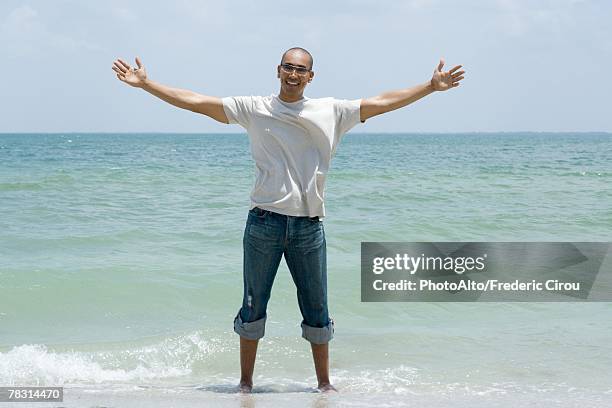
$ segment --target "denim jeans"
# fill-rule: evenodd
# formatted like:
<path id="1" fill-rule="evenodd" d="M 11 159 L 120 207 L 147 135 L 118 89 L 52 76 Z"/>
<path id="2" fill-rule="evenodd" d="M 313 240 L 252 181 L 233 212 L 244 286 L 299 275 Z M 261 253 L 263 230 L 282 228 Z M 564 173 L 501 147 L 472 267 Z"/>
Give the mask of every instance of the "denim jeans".
<path id="1" fill-rule="evenodd" d="M 328 315 L 327 295 L 326 244 L 323 223 L 317 218 L 287 216 L 255 207 L 249 212 L 243 239 L 244 256 L 243 261 L 243 280 L 244 288 L 242 305 L 234 321 L 234 331 L 243 337 L 253 340 L 263 338 L 265 330 L 266 311 L 276 273 L 283 255 L 297 289 L 298 304 L 303 318 L 301 325 L 302 337 L 314 344 L 324 344 L 333 338 L 334 324 Z"/>

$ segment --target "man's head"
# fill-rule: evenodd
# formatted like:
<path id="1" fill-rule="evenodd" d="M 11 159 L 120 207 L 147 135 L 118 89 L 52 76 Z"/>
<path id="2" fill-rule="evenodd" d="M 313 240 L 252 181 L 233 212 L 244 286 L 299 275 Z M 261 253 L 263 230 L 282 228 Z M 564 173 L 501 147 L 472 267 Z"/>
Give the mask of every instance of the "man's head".
<path id="1" fill-rule="evenodd" d="M 287 50 L 282 56 L 281 61 L 277 68 L 277 76 L 280 80 L 281 84 L 280 98 L 289 102 L 296 101 L 302 98 L 303 92 L 307 84 L 311 82 L 314 76 L 314 72 L 312 71 L 313 63 L 312 55 L 305 49 L 298 47 L 294 47 Z"/>

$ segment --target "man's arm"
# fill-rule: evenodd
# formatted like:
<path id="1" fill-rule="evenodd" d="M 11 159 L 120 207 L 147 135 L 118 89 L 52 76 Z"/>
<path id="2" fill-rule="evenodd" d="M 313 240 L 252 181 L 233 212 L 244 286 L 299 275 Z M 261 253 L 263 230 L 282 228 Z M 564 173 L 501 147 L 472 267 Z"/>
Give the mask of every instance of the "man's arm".
<path id="1" fill-rule="evenodd" d="M 463 79 L 463 75 L 466 71 L 457 71 L 463 66 L 459 65 L 449 71 L 443 72 L 444 61 L 442 58 L 430 81 L 407 89 L 386 92 L 380 95 L 374 97 L 362 99 L 360 107 L 360 119 L 362 122 L 371 117 L 403 107 L 416 101 L 436 91 L 444 91 L 459 86 L 459 81 Z"/>
<path id="2" fill-rule="evenodd" d="M 228 119 L 223 108 L 222 100 L 217 97 L 203 95 L 187 90 L 169 87 L 151 80 L 147 78 L 146 71 L 139 58 L 135 57 L 138 68 L 133 68 L 121 59 L 116 60 L 112 68 L 116 73 L 118 79 L 134 87 L 140 88 L 165 101 L 177 107 L 206 115 L 222 123 L 229 123 Z"/>

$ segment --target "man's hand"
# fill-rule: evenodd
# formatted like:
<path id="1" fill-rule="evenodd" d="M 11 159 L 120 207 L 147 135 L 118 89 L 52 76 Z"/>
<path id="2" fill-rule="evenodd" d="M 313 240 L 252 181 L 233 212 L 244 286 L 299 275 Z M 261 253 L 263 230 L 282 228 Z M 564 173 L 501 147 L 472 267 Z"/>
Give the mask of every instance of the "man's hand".
<path id="1" fill-rule="evenodd" d="M 458 71 L 462 66 L 460 65 L 456 66 L 450 70 L 445 72 L 442 69 L 444 65 L 444 59 L 441 59 L 438 66 L 434 71 L 431 81 L 432 88 L 436 91 L 445 91 L 452 88 L 459 86 L 460 80 L 465 79 L 463 75 L 466 71 Z"/>
<path id="2" fill-rule="evenodd" d="M 133 68 L 128 64 L 121 59 L 115 60 L 112 68 L 117 74 L 117 78 L 122 81 L 134 87 L 140 88 L 145 84 L 147 77 L 145 69 L 140 60 L 138 56 L 135 59 L 138 68 Z"/>

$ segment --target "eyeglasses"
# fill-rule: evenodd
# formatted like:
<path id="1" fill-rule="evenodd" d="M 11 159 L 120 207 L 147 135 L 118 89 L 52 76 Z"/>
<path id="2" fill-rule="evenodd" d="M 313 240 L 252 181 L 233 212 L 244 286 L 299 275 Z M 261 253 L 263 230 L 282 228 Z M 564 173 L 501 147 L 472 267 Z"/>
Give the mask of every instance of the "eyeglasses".
<path id="1" fill-rule="evenodd" d="M 285 63 L 286 64 L 281 64 L 281 69 L 286 73 L 291 73 L 294 71 L 299 75 L 306 75 L 309 71 L 310 73 L 310 69 L 304 67 L 300 67 Z"/>

